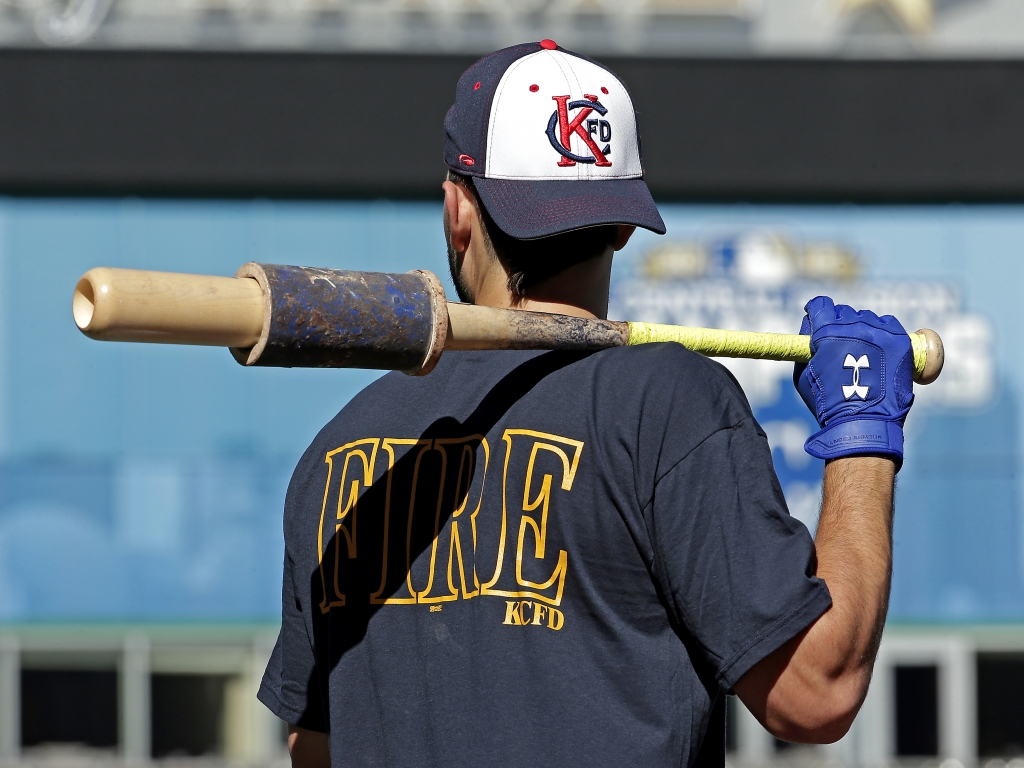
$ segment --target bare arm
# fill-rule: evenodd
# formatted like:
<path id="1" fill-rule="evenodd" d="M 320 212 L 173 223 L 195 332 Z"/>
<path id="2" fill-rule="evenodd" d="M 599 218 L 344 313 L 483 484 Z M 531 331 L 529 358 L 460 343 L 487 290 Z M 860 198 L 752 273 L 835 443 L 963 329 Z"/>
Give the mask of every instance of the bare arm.
<path id="1" fill-rule="evenodd" d="M 296 726 L 288 725 L 288 746 L 293 768 L 331 768 L 327 734 L 310 730 Z"/>
<path id="2" fill-rule="evenodd" d="M 830 461 L 825 466 L 822 508 L 816 537 L 817 575 L 827 583 L 834 605 L 809 628 L 750 669 L 735 685 L 735 692 L 765 728 L 775 736 L 792 742 L 825 743 L 836 741 L 847 732 L 865 698 L 886 615 L 891 577 L 893 492 L 895 472 L 892 459 L 856 455 Z"/>

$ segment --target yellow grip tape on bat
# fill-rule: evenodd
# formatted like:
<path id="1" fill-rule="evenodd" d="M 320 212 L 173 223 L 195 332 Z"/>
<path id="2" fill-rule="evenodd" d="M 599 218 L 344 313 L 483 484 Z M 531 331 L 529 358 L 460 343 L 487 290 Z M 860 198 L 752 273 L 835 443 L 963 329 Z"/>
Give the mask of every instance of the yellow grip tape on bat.
<path id="1" fill-rule="evenodd" d="M 629 322 L 629 346 L 657 342 L 676 342 L 691 350 L 707 356 L 763 359 L 796 362 L 808 362 L 811 356 L 809 335 L 785 334 L 704 328 L 635 322 Z M 915 376 L 920 376 L 924 370 L 927 359 L 927 340 L 923 334 L 911 333 L 910 337 L 914 354 Z"/>

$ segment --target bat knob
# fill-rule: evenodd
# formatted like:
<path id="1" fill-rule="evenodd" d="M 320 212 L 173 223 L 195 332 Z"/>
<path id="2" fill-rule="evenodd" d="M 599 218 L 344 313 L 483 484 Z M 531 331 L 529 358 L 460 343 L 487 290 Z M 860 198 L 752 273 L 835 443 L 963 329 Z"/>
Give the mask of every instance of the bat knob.
<path id="1" fill-rule="evenodd" d="M 919 375 L 915 375 L 915 382 L 926 385 L 935 381 L 941 373 L 944 362 L 944 349 L 942 340 L 936 332 L 930 329 L 924 328 L 915 332 L 924 337 L 926 356 L 925 364 Z"/>

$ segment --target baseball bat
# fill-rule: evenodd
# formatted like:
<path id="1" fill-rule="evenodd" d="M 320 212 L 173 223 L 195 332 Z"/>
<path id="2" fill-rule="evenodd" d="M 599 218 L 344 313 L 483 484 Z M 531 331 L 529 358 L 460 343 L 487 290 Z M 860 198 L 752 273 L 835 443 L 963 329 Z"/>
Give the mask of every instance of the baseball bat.
<path id="1" fill-rule="evenodd" d="M 602 320 L 447 302 L 439 279 L 428 270 L 399 274 L 321 269 L 249 262 L 232 278 L 99 267 L 89 271 L 78 281 L 73 298 L 74 322 L 85 335 L 97 340 L 226 346 L 243 365 L 290 367 L 346 367 L 399 370 L 418 376 L 430 372 L 444 351 L 495 349 L 540 349 L 590 351 L 617 346 L 673 341 L 703 355 L 807 362 L 811 354 L 808 336 Z M 923 329 L 911 334 L 916 382 L 928 385 L 940 375 L 944 358 L 942 341 L 934 331 Z"/>

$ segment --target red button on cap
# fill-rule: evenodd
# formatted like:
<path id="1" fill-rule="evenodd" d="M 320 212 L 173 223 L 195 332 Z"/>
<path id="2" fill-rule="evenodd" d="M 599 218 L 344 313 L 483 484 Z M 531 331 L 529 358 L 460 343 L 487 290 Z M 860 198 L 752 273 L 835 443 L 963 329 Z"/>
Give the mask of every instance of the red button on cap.
<path id="1" fill-rule="evenodd" d="M 542 48 L 548 50 L 553 50 L 557 48 L 557 44 L 552 40 L 548 39 L 544 39 L 539 43 Z"/>

